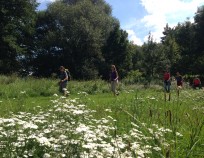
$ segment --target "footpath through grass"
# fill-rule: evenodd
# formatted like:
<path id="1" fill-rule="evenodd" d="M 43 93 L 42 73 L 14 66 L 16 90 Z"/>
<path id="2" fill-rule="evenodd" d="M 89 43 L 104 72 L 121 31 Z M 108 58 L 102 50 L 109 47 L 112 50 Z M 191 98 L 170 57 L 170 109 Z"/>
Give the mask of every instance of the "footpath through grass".
<path id="1" fill-rule="evenodd" d="M 18 78 L 11 78 L 1 77 L 0 96 L 0 116 L 3 118 L 11 118 L 20 112 L 25 112 L 26 119 L 31 118 L 29 122 L 33 122 L 33 118 L 37 119 L 38 116 L 47 120 L 40 120 L 47 123 L 38 125 L 38 129 L 35 129 L 33 135 L 38 134 L 42 128 L 43 137 L 35 138 L 27 140 L 28 144 L 18 144 L 16 148 L 20 151 L 18 153 L 29 155 L 25 152 L 32 151 L 30 155 L 37 157 L 42 157 L 47 154 L 51 157 L 67 157 L 69 154 L 81 157 L 88 155 L 112 157 L 178 157 L 196 157 L 200 158 L 204 157 L 204 94 L 202 90 L 183 89 L 178 97 L 176 91 L 172 85 L 171 101 L 164 101 L 164 96 L 161 86 L 155 86 L 145 89 L 139 85 L 128 85 L 119 84 L 120 95 L 115 97 L 110 93 L 108 83 L 101 81 L 96 81 L 82 82 L 72 81 L 69 86 L 70 96 L 66 98 L 59 100 L 54 95 L 58 89 L 56 80 L 36 79 L 32 79 L 22 80 Z M 42 143 L 39 138 L 47 138 L 51 144 L 51 138 L 57 140 L 60 132 L 67 140 L 72 140 L 77 139 L 77 141 L 61 144 L 59 149 Z M 91 131 L 98 133 L 95 141 L 96 150 L 92 145 L 90 148 L 90 142 L 84 138 L 88 130 L 89 136 L 94 134 Z M 5 140 L 5 135 L 4 128 L 8 130 L 7 123 L 2 124 L 0 120 L 1 127 L 0 130 L 0 137 L 2 142 L 8 142 L 9 131 Z M 100 137 L 99 133 L 107 130 L 107 122 L 111 127 L 111 132 Z M 53 129 L 49 129 L 54 123 L 56 118 L 58 135 Z M 6 153 L 2 151 L 0 156 L 9 155 L 12 149 L 8 148 Z M 63 107 L 67 107 L 75 108 L 66 113 L 67 109 L 63 111 Z M 81 127 L 88 129 L 80 133 L 76 133 Z M 20 141 L 18 136 L 14 135 L 11 140 Z M 88 113 L 84 108 L 84 104 L 92 113 Z M 28 129 L 26 127 L 26 135 L 30 138 Z M 115 147 L 113 148 L 104 144 L 105 142 Z M 19 125 L 14 127 L 16 130 L 21 127 Z M 77 106 L 83 109 L 76 110 Z M 72 131 L 67 129 L 72 126 Z M 59 156 L 59 153 L 64 153 L 64 155 Z M 99 122 L 106 123 L 101 125 Z M 112 117 L 112 121 L 108 120 Z M 8 126 L 11 127 L 11 122 Z"/>

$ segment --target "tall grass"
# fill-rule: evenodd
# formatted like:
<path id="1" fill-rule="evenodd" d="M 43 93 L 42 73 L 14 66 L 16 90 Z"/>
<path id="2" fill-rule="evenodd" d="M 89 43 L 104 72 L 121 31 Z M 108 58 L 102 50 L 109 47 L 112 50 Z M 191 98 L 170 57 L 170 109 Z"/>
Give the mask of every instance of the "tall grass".
<path id="1" fill-rule="evenodd" d="M 60 128 L 63 135 L 67 140 L 72 140 L 76 139 L 77 142 L 72 149 L 72 144 L 61 146 L 60 152 L 64 154 L 72 153 L 73 155 L 84 156 L 95 154 L 102 154 L 102 157 L 106 156 L 119 157 L 148 157 L 174 157 L 178 158 L 183 157 L 195 157 L 202 158 L 204 154 L 204 106 L 203 101 L 204 97 L 203 90 L 182 89 L 179 98 L 176 92 L 175 85 L 172 83 L 171 101 L 164 101 L 164 96 L 161 85 L 153 85 L 147 88 L 142 85 L 126 85 L 122 83 L 119 84 L 120 96 L 114 97 L 110 92 L 109 88 L 109 83 L 101 80 L 91 81 L 72 81 L 68 84 L 68 88 L 70 95 L 67 102 L 51 101 L 55 99 L 53 94 L 59 95 L 58 90 L 57 80 L 45 79 L 35 79 L 33 78 L 21 79 L 15 76 L 8 77 L 0 76 L 0 96 L 1 94 L 0 105 L 1 109 L 0 116 L 9 118 L 14 116 L 8 112 L 13 112 L 17 118 L 22 116 L 16 115 L 21 111 L 27 112 L 30 118 L 34 118 L 36 114 L 41 119 L 47 123 L 41 125 L 38 131 L 42 133 L 47 129 L 49 124 L 57 123 L 57 127 Z M 112 145 L 110 147 L 115 153 L 112 155 L 106 155 L 105 148 L 101 148 L 94 142 L 97 148 L 91 151 L 89 148 L 90 142 L 88 143 L 84 136 L 73 133 L 67 132 L 68 127 L 65 122 L 69 123 L 72 122 L 79 122 L 73 126 L 75 130 L 80 127 L 82 123 L 94 131 L 100 130 L 99 125 L 112 129 L 106 133 L 106 139 L 100 137 L 100 143 L 105 142 Z M 28 146 L 32 147 L 32 155 L 38 155 L 35 157 L 41 157 L 47 153 L 51 152 L 50 156 L 56 156 L 57 151 L 53 152 L 51 148 L 45 147 L 42 148 L 38 138 L 28 142 Z M 76 115 L 71 114 L 76 107 L 85 104 L 87 109 L 83 109 L 83 111 L 92 110 L 92 112 L 85 115 Z M 107 118 L 112 118 L 108 127 L 98 122 L 106 122 Z M 63 109 L 62 105 L 71 108 L 67 114 Z M 70 103 L 74 98 L 78 98 L 76 103 Z M 56 133 L 50 133 L 53 137 L 57 139 Z M 82 131 L 86 134 L 94 134 L 89 131 Z M 23 151 L 25 146 L 21 146 L 19 151 Z M 5 137 L 3 136 L 1 141 L 5 142 Z M 23 133 L 29 136 L 29 129 L 27 133 Z M 10 130 L 5 125 L 3 128 Z M 15 147 L 11 142 L 10 146 Z M 17 137 L 12 138 L 17 141 Z M 27 121 L 33 122 L 33 119 Z M 10 152 L 8 147 L 7 153 Z M 47 136 L 44 132 L 43 136 Z M 17 129 L 17 126 L 13 126 Z"/>
<path id="2" fill-rule="evenodd" d="M 44 79 L 26 78 L 20 78 L 16 76 L 8 76 L 10 77 L 4 76 L 0 76 L 0 96 L 3 98 L 19 98 L 21 94 L 26 92 L 27 95 L 29 95 L 29 97 L 44 96 L 48 96 L 53 95 L 53 91 L 54 93 L 57 85 L 57 84 L 55 80 L 48 79 Z"/>

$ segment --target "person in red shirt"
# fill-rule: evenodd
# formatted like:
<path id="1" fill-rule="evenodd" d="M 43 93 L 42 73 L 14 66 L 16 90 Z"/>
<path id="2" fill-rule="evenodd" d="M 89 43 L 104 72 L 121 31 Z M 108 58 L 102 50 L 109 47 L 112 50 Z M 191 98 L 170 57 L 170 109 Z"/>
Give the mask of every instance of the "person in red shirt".
<path id="1" fill-rule="evenodd" d="M 170 77 L 170 73 L 168 69 L 164 72 L 163 80 L 164 82 L 165 98 L 165 102 L 166 100 L 166 93 L 168 93 L 169 95 L 169 99 L 168 100 L 170 101 L 170 88 L 171 84 Z"/>
<path id="2" fill-rule="evenodd" d="M 164 79 L 164 87 L 166 92 L 169 93 L 170 91 L 170 84 L 171 86 L 170 77 L 170 73 L 167 69 L 164 74 L 163 81 Z"/>
<path id="3" fill-rule="evenodd" d="M 195 79 L 194 77 L 193 84 L 193 88 L 196 89 L 198 87 L 200 90 L 202 88 L 200 79 L 197 77 Z"/>

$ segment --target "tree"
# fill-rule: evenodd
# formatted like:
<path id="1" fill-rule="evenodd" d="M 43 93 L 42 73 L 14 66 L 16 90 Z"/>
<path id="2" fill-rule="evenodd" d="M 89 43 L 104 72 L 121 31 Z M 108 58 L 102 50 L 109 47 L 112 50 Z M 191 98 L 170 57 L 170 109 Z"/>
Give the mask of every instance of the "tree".
<path id="1" fill-rule="evenodd" d="M 200 7 L 199 7 L 194 18 L 195 22 L 196 39 L 198 50 L 196 51 L 200 51 L 197 53 L 203 53 L 204 55 L 204 36 L 203 38 L 204 31 L 204 5 Z"/>
<path id="2" fill-rule="evenodd" d="M 39 72 L 41 60 L 40 58 L 48 57 L 48 55 L 50 59 L 56 59 L 53 61 L 47 61 L 44 64 L 48 65 L 61 64 L 65 66 L 65 67 L 69 67 L 72 74 L 75 78 L 86 79 L 94 78 L 98 77 L 98 71 L 104 59 L 101 49 L 108 37 L 110 32 L 115 24 L 119 22 L 111 16 L 111 10 L 110 6 L 106 4 L 103 0 L 94 1 L 90 0 L 83 0 L 73 1 L 68 0 L 64 1 L 57 1 L 51 4 L 48 8 L 43 15 L 45 16 L 44 19 L 51 19 L 44 22 L 41 19 L 41 25 L 37 26 L 39 29 L 39 35 L 36 35 L 37 39 L 40 44 L 40 49 L 34 52 L 34 56 L 36 57 L 36 61 L 39 61 L 39 65 L 35 68 L 39 73 L 43 75 L 43 73 Z M 40 30 L 45 32 L 44 33 L 41 39 L 41 36 Z M 52 71 L 55 70 L 51 67 Z"/>
<path id="3" fill-rule="evenodd" d="M 166 64 L 172 65 L 172 66 L 176 63 L 177 63 L 180 58 L 180 48 L 178 44 L 177 43 L 175 35 L 176 31 L 168 26 L 168 24 L 167 24 L 163 31 L 164 37 L 161 38 L 166 58 Z"/>
<path id="4" fill-rule="evenodd" d="M 142 63 L 143 57 L 142 46 L 138 46 L 131 43 L 130 46 L 132 48 L 129 48 L 133 51 L 132 56 L 133 69 L 136 70 L 138 70 L 142 68 Z"/>
<path id="5" fill-rule="evenodd" d="M 34 75 L 47 77 L 51 75 L 51 73 L 56 72 L 57 72 L 58 69 L 60 65 L 64 65 L 64 63 L 60 63 L 60 58 L 63 51 L 62 48 L 62 43 L 61 39 L 62 33 L 61 26 L 58 25 L 54 16 L 51 12 L 47 11 L 41 11 L 37 13 L 37 17 L 35 29 L 35 34 L 32 39 L 33 39 L 33 45 L 31 53 L 27 56 L 26 61 L 27 68 L 28 70 L 33 72 Z"/>
<path id="6" fill-rule="evenodd" d="M 105 60 L 106 64 L 110 67 L 111 63 L 112 64 L 116 65 L 119 70 L 120 74 L 120 76 L 122 76 L 124 77 L 131 68 L 132 70 L 132 55 L 130 47 L 130 44 L 128 40 L 128 36 L 127 32 L 119 28 L 119 24 L 118 26 L 115 26 L 114 30 L 110 33 L 109 38 L 108 37 L 105 47 L 104 45 L 103 53 Z"/>
<path id="7" fill-rule="evenodd" d="M 23 68 L 23 65 L 21 65 L 21 60 L 24 59 L 25 54 L 29 52 L 31 47 L 32 43 L 31 37 L 34 32 L 35 14 L 35 11 L 37 4 L 35 0 L 1 0 L 0 3 L 0 47 L 1 51 L 0 58 L 0 73 L 7 73 L 16 72 L 21 68 Z"/>
<path id="8" fill-rule="evenodd" d="M 199 7 L 194 18 L 195 24 L 195 35 L 196 39 L 195 37 L 196 50 L 195 54 L 197 58 L 194 59 L 194 61 L 195 61 L 193 66 L 197 68 L 194 71 L 194 73 L 197 73 L 202 74 L 203 73 L 204 65 L 204 36 L 203 38 L 204 30 L 204 5 Z"/>
<path id="9" fill-rule="evenodd" d="M 176 42 L 178 45 L 179 46 L 180 58 L 177 62 L 174 67 L 175 67 L 175 71 L 179 71 L 183 73 L 192 73 L 193 69 L 193 65 L 196 54 L 195 49 L 195 37 L 194 24 L 187 20 L 187 21 L 182 24 L 179 23 L 175 28 L 174 35 Z"/>
<path id="10" fill-rule="evenodd" d="M 157 76 L 159 71 L 161 71 L 162 68 L 164 64 L 165 58 L 164 50 L 162 45 L 155 42 L 154 41 L 153 37 L 150 32 L 147 43 L 144 43 L 142 47 L 143 56 L 142 71 L 144 74 L 147 82 L 150 84 L 151 80 Z"/>

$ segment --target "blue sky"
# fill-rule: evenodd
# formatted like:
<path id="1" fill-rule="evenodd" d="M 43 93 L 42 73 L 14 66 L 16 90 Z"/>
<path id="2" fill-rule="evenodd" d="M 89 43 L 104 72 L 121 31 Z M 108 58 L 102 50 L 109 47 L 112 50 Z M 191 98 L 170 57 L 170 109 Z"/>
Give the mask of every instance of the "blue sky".
<path id="1" fill-rule="evenodd" d="M 150 31 L 155 41 L 159 42 L 162 36 L 162 32 L 167 23 L 172 27 L 177 26 L 178 22 L 182 23 L 186 21 L 187 17 L 193 22 L 193 18 L 198 6 L 204 5 L 204 0 L 106 0 L 107 3 L 111 5 L 112 9 L 112 15 L 117 18 L 120 22 L 121 28 L 127 31 L 129 36 L 129 40 L 133 41 L 134 44 L 141 45 L 147 40 L 148 34 Z M 39 9 L 45 9 L 47 4 L 56 0 L 37 0 L 40 4 Z"/>

